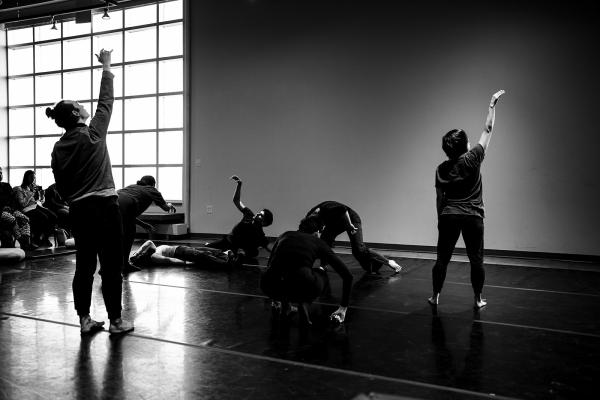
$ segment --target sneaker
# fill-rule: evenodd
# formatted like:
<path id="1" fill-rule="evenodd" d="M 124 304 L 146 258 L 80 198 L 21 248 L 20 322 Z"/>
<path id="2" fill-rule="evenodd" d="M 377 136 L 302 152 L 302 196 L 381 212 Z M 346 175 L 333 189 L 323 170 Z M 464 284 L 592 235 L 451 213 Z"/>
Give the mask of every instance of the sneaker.
<path id="1" fill-rule="evenodd" d="M 103 329 L 104 323 L 103 321 L 96 321 L 92 319 L 89 315 L 86 316 L 81 318 L 80 321 L 80 330 L 81 334 L 89 334 Z"/>
<path id="2" fill-rule="evenodd" d="M 134 330 L 134 327 L 132 323 L 127 321 L 123 321 L 121 318 L 117 318 L 119 319 L 111 320 L 109 328 L 109 332 L 112 334 L 120 334 L 129 332 Z"/>

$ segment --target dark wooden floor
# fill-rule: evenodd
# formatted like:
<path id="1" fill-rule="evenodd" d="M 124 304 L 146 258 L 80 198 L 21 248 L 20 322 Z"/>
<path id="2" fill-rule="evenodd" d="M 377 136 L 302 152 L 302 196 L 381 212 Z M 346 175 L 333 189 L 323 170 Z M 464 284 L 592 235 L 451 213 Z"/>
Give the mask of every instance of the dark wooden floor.
<path id="1" fill-rule="evenodd" d="M 261 268 L 247 266 L 229 271 L 209 270 L 196 267 L 156 267 L 128 275 L 124 282 L 124 316 L 135 321 L 134 334 L 116 338 L 103 331 L 91 337 L 80 337 L 70 284 L 74 270 L 74 253 L 27 260 L 17 265 L 0 267 L 0 399 L 181 399 L 352 399 L 362 394 L 375 398 L 468 399 L 482 398 L 565 399 L 595 398 L 595 384 L 600 372 L 600 271 L 546 268 L 542 259 L 534 266 L 486 264 L 486 296 L 490 305 L 478 313 L 473 310 L 468 263 L 451 262 L 440 305 L 435 311 L 429 305 L 431 259 L 395 257 L 406 269 L 399 276 L 383 270 L 380 276 L 365 276 L 350 255 L 342 255 L 354 274 L 355 283 L 346 323 L 340 326 L 332 325 L 326 318 L 336 307 L 341 289 L 339 279 L 330 271 L 332 294 L 312 305 L 313 327 L 298 327 L 297 316 L 289 319 L 275 315 L 258 286 Z M 106 320 L 98 277 L 95 283 L 92 316 Z"/>

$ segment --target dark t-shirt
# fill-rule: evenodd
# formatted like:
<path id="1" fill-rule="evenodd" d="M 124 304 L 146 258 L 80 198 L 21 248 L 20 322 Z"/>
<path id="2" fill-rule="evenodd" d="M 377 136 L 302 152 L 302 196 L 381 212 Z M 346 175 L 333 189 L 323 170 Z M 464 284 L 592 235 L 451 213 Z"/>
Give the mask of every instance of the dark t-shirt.
<path id="1" fill-rule="evenodd" d="M 262 223 L 253 221 L 255 215 L 252 210 L 245 206 L 242 212 L 243 216 L 240 222 L 235 225 L 230 234 L 231 241 L 236 248 L 247 249 L 255 249 L 259 247 L 267 247 L 268 241 L 264 233 Z"/>
<path id="2" fill-rule="evenodd" d="M 480 170 L 481 164 L 484 158 L 485 151 L 481 145 L 478 144 L 469 151 L 462 155 L 457 160 L 448 160 L 442 163 L 437 167 L 436 174 L 436 180 L 435 187 L 441 189 L 443 194 L 442 205 L 440 215 L 452 214 L 469 215 L 478 216 L 484 219 L 484 205 L 482 195 L 482 180 Z"/>
<path id="3" fill-rule="evenodd" d="M 331 265 L 334 270 L 340 275 L 344 283 L 342 297 L 340 305 L 344 306 L 348 305 L 352 280 L 352 275 L 345 264 L 341 260 L 326 243 L 317 237 L 306 233 L 295 231 L 288 231 L 283 234 L 277 239 L 268 262 L 268 268 L 272 271 L 283 277 L 300 268 L 312 268 L 316 260 L 320 260 L 325 264 Z"/>
<path id="4" fill-rule="evenodd" d="M 334 232 L 341 233 L 347 230 L 348 226 L 345 214 L 346 210 L 348 212 L 352 223 L 361 223 L 361 220 L 358 214 L 351 208 L 341 203 L 334 201 L 324 201 L 311 209 L 307 214 L 307 216 L 312 215 L 318 208 L 319 210 L 318 215 L 321 221 L 329 231 Z"/>
<path id="5" fill-rule="evenodd" d="M 123 196 L 127 196 L 134 199 L 137 203 L 138 207 L 138 215 L 144 212 L 153 202 L 167 212 L 169 208 L 161 193 L 153 186 L 133 184 L 135 185 L 130 185 L 117 191 L 119 197 Z"/>

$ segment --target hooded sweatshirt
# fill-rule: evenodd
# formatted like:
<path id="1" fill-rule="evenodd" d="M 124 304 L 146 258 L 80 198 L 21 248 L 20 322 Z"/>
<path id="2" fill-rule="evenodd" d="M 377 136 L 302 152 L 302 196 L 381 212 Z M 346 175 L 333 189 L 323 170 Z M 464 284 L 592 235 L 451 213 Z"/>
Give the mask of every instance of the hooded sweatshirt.
<path id="1" fill-rule="evenodd" d="M 482 195 L 482 179 L 480 171 L 481 164 L 484 158 L 485 151 L 482 145 L 478 144 L 455 160 L 446 160 L 437 167 L 436 172 L 436 188 L 441 189 L 443 195 L 440 215 L 446 215 L 450 214 L 459 215 L 469 215 L 484 218 L 484 205 Z"/>

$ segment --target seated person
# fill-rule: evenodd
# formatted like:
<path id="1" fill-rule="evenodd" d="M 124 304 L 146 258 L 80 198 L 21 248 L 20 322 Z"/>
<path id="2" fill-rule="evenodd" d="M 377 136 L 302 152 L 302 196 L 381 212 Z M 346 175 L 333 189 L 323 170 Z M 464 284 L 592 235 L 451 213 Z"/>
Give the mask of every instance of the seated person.
<path id="1" fill-rule="evenodd" d="M 359 215 L 351 208 L 341 203 L 334 201 L 325 201 L 315 206 L 307 213 L 306 217 L 315 219 L 322 227 L 320 238 L 326 242 L 330 247 L 334 247 L 334 241 L 337 236 L 344 232 L 348 234 L 353 255 L 365 271 L 373 273 L 378 271 L 382 265 L 387 265 L 398 274 L 403 268 L 393 260 L 388 259 L 382 255 L 368 248 L 363 241 L 362 228 L 362 223 Z"/>
<path id="2" fill-rule="evenodd" d="M 344 321 L 349 301 L 353 277 L 347 267 L 326 243 L 317 237 L 319 226 L 314 219 L 305 218 L 301 221 L 298 231 L 288 231 L 281 235 L 274 244 L 268 263 L 267 269 L 261 277 L 260 285 L 263 292 L 273 300 L 285 303 L 299 303 L 302 307 L 303 314 L 309 324 L 308 307 L 322 293 L 327 281 L 327 274 L 322 267 L 312 268 L 318 259 L 323 264 L 328 264 L 339 274 L 343 281 L 342 297 L 339 307 L 330 317 L 338 322 Z"/>
<path id="3" fill-rule="evenodd" d="M 36 185 L 36 179 L 35 172 L 31 170 L 27 170 L 24 174 L 22 184 L 13 188 L 18 209 L 26 215 L 29 219 L 32 233 L 31 238 L 32 243 L 46 247 L 51 247 L 52 245 L 49 238 L 54 232 L 56 221 L 56 215 L 51 211 L 42 206 L 44 199 L 44 192 L 41 187 Z"/>
<path id="4" fill-rule="evenodd" d="M 17 210 L 15 199 L 14 191 L 10 184 L 2 181 L 3 177 L 3 172 L 0 166 L 0 246 L 6 248 L 15 246 L 15 240 L 19 241 L 20 247 L 24 250 L 33 250 L 38 246 L 31 244 L 29 218 L 24 214 Z"/>
<path id="5" fill-rule="evenodd" d="M 218 249 L 207 247 L 193 247 L 182 245 L 161 245 L 157 246 L 152 241 L 148 240 L 140 246 L 140 248 L 131 256 L 130 261 L 136 265 L 173 265 L 192 263 L 207 266 L 228 266 L 233 264 L 234 260 L 234 254 L 230 251 L 223 251 Z"/>
<path id="6" fill-rule="evenodd" d="M 223 250 L 231 250 L 243 257 L 253 259 L 257 257 L 259 252 L 259 247 L 263 247 L 269 252 L 268 241 L 264 233 L 263 228 L 272 224 L 273 220 L 273 215 L 270 210 L 264 209 L 255 214 L 252 210 L 245 206 L 241 201 L 241 190 L 242 182 L 238 176 L 234 175 L 230 179 L 234 180 L 237 184 L 233 199 L 233 203 L 243 215 L 242 221 L 235 225 L 230 234 L 224 236 L 220 239 L 212 242 L 207 242 L 205 246 L 216 248 Z"/>
<path id="7" fill-rule="evenodd" d="M 71 225 L 69 219 L 69 207 L 65 201 L 62 198 L 56 189 L 56 184 L 54 183 L 45 190 L 45 200 L 43 206 L 53 212 L 57 217 L 57 226 L 60 228 L 65 230 L 67 236 L 70 236 L 71 229 Z"/>

